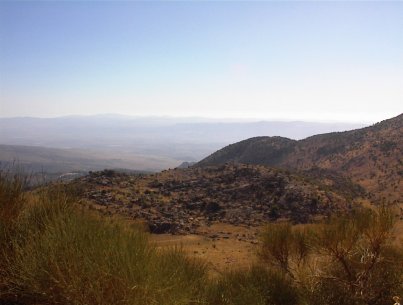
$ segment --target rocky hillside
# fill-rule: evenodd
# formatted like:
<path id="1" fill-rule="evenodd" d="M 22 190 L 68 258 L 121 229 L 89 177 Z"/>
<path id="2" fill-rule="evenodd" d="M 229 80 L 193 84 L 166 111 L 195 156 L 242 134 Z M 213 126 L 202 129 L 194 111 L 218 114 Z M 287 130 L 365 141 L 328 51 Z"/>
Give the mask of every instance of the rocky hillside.
<path id="1" fill-rule="evenodd" d="M 330 190 L 327 184 L 284 171 L 261 166 L 227 164 L 227 165 L 198 168 L 175 169 L 151 175 L 132 175 L 120 174 L 110 171 L 96 172 L 72 182 L 83 188 L 84 202 L 104 213 L 124 215 L 134 219 L 142 219 L 146 222 L 153 233 L 195 233 L 199 227 L 209 225 L 213 222 L 219 222 L 237 225 L 258 226 L 269 220 L 275 220 L 281 218 L 286 218 L 299 223 L 337 211 L 346 211 L 351 208 L 351 198 L 359 195 L 353 192 L 348 194 Z"/>
<path id="2" fill-rule="evenodd" d="M 366 189 L 373 200 L 388 202 L 403 202 L 402 182 L 403 170 L 402 162 L 403 138 L 403 114 L 394 118 L 386 120 L 369 127 L 349 131 L 324 134 L 314 136 L 298 141 L 277 137 L 261 137 L 253 138 L 230 145 L 214 153 L 200 162 L 196 166 L 218 165 L 229 162 L 266 165 L 295 170 L 309 170 L 314 168 L 327 169 L 345 175 Z"/>

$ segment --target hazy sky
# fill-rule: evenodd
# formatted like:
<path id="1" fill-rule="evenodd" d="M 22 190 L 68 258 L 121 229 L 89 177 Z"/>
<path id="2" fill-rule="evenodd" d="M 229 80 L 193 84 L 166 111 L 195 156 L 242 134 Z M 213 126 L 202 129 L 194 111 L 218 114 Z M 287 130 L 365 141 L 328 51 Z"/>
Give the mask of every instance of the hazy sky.
<path id="1" fill-rule="evenodd" d="M 403 2 L 282 2 L 214 2 L 208 1 L 192 2 L 74 1 L 41 1 L 5 2 L 0 3 L 0 116 L 39 116 L 44 117 L 76 114 L 118 113 L 136 115 L 154 115 L 328 120 L 372 122 L 403 113 Z"/>

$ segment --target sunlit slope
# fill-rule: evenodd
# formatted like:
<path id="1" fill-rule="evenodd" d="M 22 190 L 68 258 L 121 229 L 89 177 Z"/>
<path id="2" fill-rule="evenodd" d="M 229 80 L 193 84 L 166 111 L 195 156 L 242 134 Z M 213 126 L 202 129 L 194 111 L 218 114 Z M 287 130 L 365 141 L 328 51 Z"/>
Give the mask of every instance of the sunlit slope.
<path id="1" fill-rule="evenodd" d="M 402 176 L 403 172 L 402 161 L 403 135 L 403 114 L 394 118 L 386 120 L 369 127 L 343 132 L 339 132 L 317 135 L 298 141 L 277 137 L 263 137 L 251 138 L 225 147 L 199 162 L 196 166 L 215 165 L 230 162 L 267 165 L 283 168 L 302 170 L 312 169 L 316 167 L 335 171 L 347 175 L 369 191 L 372 198 L 381 201 L 392 202 L 397 201 L 402 203 Z"/>

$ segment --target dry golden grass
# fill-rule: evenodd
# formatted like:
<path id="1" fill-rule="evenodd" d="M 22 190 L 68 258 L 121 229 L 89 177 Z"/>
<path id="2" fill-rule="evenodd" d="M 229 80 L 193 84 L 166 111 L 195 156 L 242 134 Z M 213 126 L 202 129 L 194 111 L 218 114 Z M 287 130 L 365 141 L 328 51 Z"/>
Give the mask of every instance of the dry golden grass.
<path id="1" fill-rule="evenodd" d="M 216 223 L 209 227 L 200 228 L 201 235 L 184 235 L 158 234 L 151 234 L 150 241 L 160 248 L 168 248 L 174 246 L 180 246 L 189 256 L 202 259 L 206 261 L 209 267 L 209 274 L 214 276 L 229 270 L 240 269 L 247 269 L 257 262 L 256 252 L 258 248 L 257 242 L 260 228 L 249 228 L 230 225 L 228 224 Z M 209 237 L 217 234 L 216 238 Z"/>
<path id="2" fill-rule="evenodd" d="M 73 190 L 68 190 L 61 184 L 26 194 L 20 186 L 18 179 L 5 182 L 0 180 L 0 207 L 9 208 L 12 213 L 3 211 L 0 221 L 0 243 L 2 247 L 0 253 L 0 304 L 15 305 L 83 305 L 89 304 L 154 305 L 158 304 L 171 305 L 293 305 L 298 304 L 319 305 L 316 299 L 307 303 L 299 286 L 294 284 L 289 276 L 258 262 L 255 254 L 260 245 L 254 243 L 260 238 L 260 228 L 254 228 L 217 223 L 207 227 L 200 227 L 195 235 L 177 236 L 164 234 L 151 236 L 143 231 L 137 222 L 119 216 L 103 217 L 85 205 L 79 206 Z M 331 292 L 344 293 L 329 285 L 320 295 L 326 296 Z M 401 234 L 403 227 L 399 222 L 395 232 Z M 373 226 L 366 224 L 368 228 L 379 228 L 378 223 Z M 299 225 L 297 230 L 311 227 Z M 354 305 L 370 305 L 366 303 L 354 303 Z M 378 276 L 385 276 L 382 269 Z"/>

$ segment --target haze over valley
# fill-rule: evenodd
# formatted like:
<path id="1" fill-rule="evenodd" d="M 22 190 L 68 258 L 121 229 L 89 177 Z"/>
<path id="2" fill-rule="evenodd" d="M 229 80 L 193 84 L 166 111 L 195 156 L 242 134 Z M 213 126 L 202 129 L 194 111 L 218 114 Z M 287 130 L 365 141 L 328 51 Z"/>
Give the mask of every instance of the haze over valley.
<path id="1" fill-rule="evenodd" d="M 62 173 L 66 171 L 77 171 L 100 170 L 106 168 L 154 171 L 176 167 L 186 161 L 197 162 L 217 150 L 229 144 L 248 138 L 258 136 L 281 136 L 293 139 L 300 139 L 317 134 L 354 129 L 364 126 L 364 124 L 352 123 L 328 123 L 293 121 L 265 121 L 193 118 L 143 117 L 136 117 L 113 115 L 100 115 L 96 116 L 74 116 L 54 118 L 0 118 L 0 161 L 4 163 L 16 161 L 30 170 L 53 173 Z"/>
<path id="2" fill-rule="evenodd" d="M 82 0 L 78 1 L 0 0 L 0 305 L 401 305 L 403 294 L 403 1 L 300 1 L 288 0 L 248 1 Z"/>

